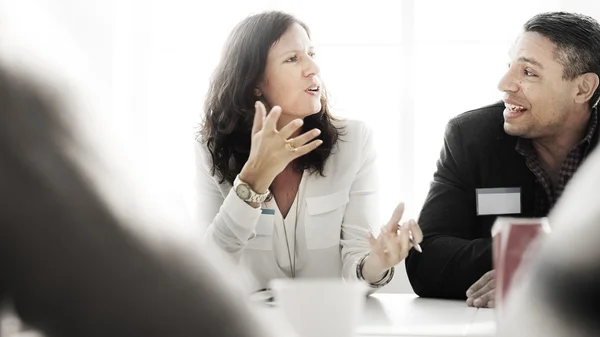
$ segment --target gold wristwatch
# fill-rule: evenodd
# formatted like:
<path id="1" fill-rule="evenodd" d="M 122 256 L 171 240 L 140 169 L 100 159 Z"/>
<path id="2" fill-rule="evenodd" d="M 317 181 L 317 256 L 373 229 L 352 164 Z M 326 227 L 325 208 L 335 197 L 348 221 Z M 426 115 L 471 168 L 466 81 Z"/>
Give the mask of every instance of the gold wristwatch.
<path id="1" fill-rule="evenodd" d="M 271 194 L 268 189 L 267 192 L 260 194 L 254 191 L 252 187 L 247 183 L 241 180 L 239 174 L 238 174 L 233 184 L 233 188 L 239 198 L 246 202 L 255 203 L 261 203 L 268 199 Z"/>

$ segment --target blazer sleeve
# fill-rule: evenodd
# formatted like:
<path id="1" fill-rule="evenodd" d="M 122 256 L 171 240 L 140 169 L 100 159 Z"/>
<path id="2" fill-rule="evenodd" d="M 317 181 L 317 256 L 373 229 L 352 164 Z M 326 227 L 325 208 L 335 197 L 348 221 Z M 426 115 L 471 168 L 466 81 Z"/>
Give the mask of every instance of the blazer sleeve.
<path id="1" fill-rule="evenodd" d="M 210 154 L 200 141 L 196 141 L 195 148 L 195 160 L 194 205 L 194 217 L 199 224 L 202 232 L 204 242 L 208 247 L 217 248 L 229 254 L 236 262 L 248 241 L 255 235 L 255 228 L 261 213 L 260 208 L 253 208 L 238 197 L 232 188 L 224 198 L 219 185 L 218 178 L 210 174 Z"/>
<path id="2" fill-rule="evenodd" d="M 342 273 L 345 280 L 350 280 L 348 279 L 357 280 L 356 271 L 358 260 L 370 251 L 370 246 L 368 242 L 368 234 L 373 231 L 372 226 L 379 228 L 379 218 L 376 211 L 378 208 L 378 186 L 376 170 L 376 153 L 373 141 L 373 135 L 371 130 L 365 125 L 363 125 L 362 131 L 360 164 L 358 170 L 350 188 L 349 197 L 349 201 L 346 207 L 342 224 L 341 241 L 341 248 L 343 267 Z M 376 288 L 370 288 L 369 294 L 375 292 Z"/>
<path id="3" fill-rule="evenodd" d="M 405 262 L 408 276 L 413 289 L 418 296 L 462 299 L 466 298 L 466 290 L 485 273 L 492 269 L 492 247 L 490 238 L 476 238 L 474 233 L 477 225 L 474 176 L 476 167 L 473 156 L 466 151 L 462 140 L 460 126 L 452 120 L 446 127 L 444 143 L 430 189 L 419 218 L 419 223 L 424 233 L 424 238 L 421 246 L 423 250 L 422 255 L 412 250 Z"/>

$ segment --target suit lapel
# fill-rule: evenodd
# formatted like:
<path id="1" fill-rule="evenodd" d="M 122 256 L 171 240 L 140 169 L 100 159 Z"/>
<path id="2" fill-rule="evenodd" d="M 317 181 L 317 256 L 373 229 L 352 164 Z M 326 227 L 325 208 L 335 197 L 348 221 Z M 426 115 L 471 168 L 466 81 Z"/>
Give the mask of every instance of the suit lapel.
<path id="1" fill-rule="evenodd" d="M 525 158 L 514 149 L 519 138 L 507 135 L 499 136 L 497 145 L 494 149 L 490 149 L 491 162 L 489 166 L 491 170 L 489 177 L 496 186 L 489 187 L 519 187 L 521 190 L 521 216 L 534 216 L 535 196 L 535 177 L 528 168 L 525 162 Z"/>

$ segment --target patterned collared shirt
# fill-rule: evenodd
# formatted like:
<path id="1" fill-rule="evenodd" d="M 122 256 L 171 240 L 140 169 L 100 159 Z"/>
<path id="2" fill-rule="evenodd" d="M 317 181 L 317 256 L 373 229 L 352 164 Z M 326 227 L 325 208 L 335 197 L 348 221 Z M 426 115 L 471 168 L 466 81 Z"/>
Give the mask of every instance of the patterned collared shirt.
<path id="1" fill-rule="evenodd" d="M 590 150 L 592 138 L 596 130 L 598 121 L 597 110 L 593 110 L 588 126 L 588 131 L 585 137 L 569 151 L 563 163 L 559 172 L 558 185 L 555 187 L 548 173 L 542 167 L 537 154 L 530 139 L 519 138 L 516 147 L 516 151 L 525 157 L 526 164 L 529 169 L 536 177 L 535 192 L 535 214 L 538 216 L 546 216 L 550 211 L 564 191 L 565 187 L 577 170 Z"/>

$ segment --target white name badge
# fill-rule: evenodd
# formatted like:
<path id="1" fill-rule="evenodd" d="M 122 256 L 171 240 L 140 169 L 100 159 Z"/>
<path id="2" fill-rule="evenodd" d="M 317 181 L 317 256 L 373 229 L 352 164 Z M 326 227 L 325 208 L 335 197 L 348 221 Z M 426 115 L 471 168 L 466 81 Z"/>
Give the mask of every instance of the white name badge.
<path id="1" fill-rule="evenodd" d="M 477 215 L 491 215 L 514 214 L 521 214 L 521 190 L 520 186 L 515 188 L 490 188 L 476 189 Z"/>

